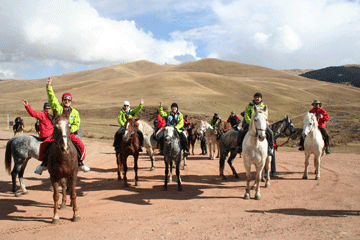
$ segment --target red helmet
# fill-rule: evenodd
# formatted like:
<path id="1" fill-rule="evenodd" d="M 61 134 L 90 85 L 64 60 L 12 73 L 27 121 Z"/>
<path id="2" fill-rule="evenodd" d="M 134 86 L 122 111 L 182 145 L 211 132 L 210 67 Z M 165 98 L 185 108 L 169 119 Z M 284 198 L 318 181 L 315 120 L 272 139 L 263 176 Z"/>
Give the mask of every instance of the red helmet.
<path id="1" fill-rule="evenodd" d="M 64 99 L 67 99 L 71 101 L 73 100 L 72 97 L 73 96 L 69 93 L 64 93 L 62 96 L 62 101 L 64 101 Z"/>

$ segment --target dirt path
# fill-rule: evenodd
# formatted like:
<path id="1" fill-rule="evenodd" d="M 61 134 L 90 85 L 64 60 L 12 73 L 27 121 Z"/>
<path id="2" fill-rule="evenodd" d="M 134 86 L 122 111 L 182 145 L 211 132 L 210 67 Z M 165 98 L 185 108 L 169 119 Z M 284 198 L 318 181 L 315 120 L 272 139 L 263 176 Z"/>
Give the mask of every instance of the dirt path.
<path id="1" fill-rule="evenodd" d="M 46 171 L 41 177 L 33 173 L 39 162 L 31 158 L 25 172 L 25 181 L 29 194 L 17 198 L 11 192 L 11 177 L 5 172 L 4 167 L 0 168 L 0 239 L 168 239 L 325 239 L 341 238 L 348 239 L 360 239 L 360 187 L 359 183 L 360 155 L 350 154 L 332 154 L 324 157 L 321 172 L 321 180 L 315 182 L 314 167 L 310 165 L 310 180 L 302 180 L 304 165 L 304 154 L 300 152 L 284 152 L 278 151 L 276 160 L 279 177 L 271 181 L 271 187 L 267 189 L 261 185 L 262 201 L 253 200 L 255 192 L 251 192 L 251 200 L 244 200 L 245 186 L 245 177 L 242 159 L 236 158 L 233 164 L 240 174 L 240 179 L 234 179 L 231 175 L 230 168 L 226 164 L 225 173 L 229 180 L 224 181 L 219 178 L 219 162 L 210 160 L 203 156 L 197 155 L 189 157 L 187 170 L 181 171 L 184 192 L 178 192 L 175 182 L 171 183 L 167 192 L 162 191 L 164 176 L 164 165 L 161 157 L 157 156 L 155 171 L 149 171 L 150 161 L 146 155 L 142 154 L 139 163 L 140 186 L 134 187 L 134 172 L 130 171 L 128 175 L 131 186 L 126 188 L 117 180 L 115 156 L 110 143 L 85 140 L 87 148 L 87 163 L 93 170 L 88 173 L 80 172 L 77 187 L 79 210 L 81 222 L 71 223 L 72 211 L 70 207 L 60 212 L 61 223 L 56 226 L 51 224 L 53 202 L 49 176 Z M 13 135 L 9 132 L 0 131 L 0 155 L 4 157 L 7 140 Z M 200 149 L 196 149 L 196 154 L 200 154 Z"/>

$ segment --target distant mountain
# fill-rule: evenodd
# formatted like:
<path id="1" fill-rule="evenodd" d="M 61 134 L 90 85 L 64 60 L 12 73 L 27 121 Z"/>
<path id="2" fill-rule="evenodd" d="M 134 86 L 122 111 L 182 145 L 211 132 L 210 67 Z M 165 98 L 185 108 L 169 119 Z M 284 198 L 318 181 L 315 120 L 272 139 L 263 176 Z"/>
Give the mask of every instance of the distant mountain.
<path id="1" fill-rule="evenodd" d="M 350 85 L 357 87 L 360 87 L 360 65 L 343 65 L 345 66 L 329 67 L 325 68 L 311 71 L 300 74 L 300 76 L 312 79 L 329 82 L 335 83 L 339 83 L 343 84 Z"/>

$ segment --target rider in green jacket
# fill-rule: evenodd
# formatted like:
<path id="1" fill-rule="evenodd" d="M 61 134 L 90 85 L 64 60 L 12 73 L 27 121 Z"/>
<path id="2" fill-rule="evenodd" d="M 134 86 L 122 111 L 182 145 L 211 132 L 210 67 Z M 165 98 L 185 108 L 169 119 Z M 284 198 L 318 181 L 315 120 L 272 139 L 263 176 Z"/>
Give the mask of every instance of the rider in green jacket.
<path id="1" fill-rule="evenodd" d="M 169 112 L 165 112 L 163 111 L 162 102 L 161 103 L 160 101 L 158 110 L 160 115 L 167 123 L 167 125 L 171 125 L 175 127 L 175 128 L 178 132 L 180 137 L 181 146 L 184 151 L 183 153 L 185 157 L 189 155 L 189 150 L 187 137 L 186 132 L 182 129 L 184 125 L 183 114 L 179 111 L 178 110 L 178 104 L 174 102 L 171 106 L 171 111 Z M 163 139 L 159 140 L 163 142 Z"/>
<path id="2" fill-rule="evenodd" d="M 245 136 L 249 129 L 249 124 L 252 116 L 254 112 L 254 106 L 257 105 L 257 106 L 262 108 L 266 106 L 262 101 L 262 94 L 258 92 L 254 94 L 254 98 L 252 102 L 249 103 L 245 109 L 245 114 L 244 119 L 246 123 L 243 127 L 239 133 L 238 142 L 238 152 L 241 153 L 242 151 L 242 146 L 243 140 Z M 273 133 L 269 126 L 267 125 L 266 135 L 267 137 L 268 145 L 269 149 L 268 154 L 273 157 L 274 140 Z M 266 108 L 266 113 L 268 116 L 268 108 Z"/>
<path id="3" fill-rule="evenodd" d="M 131 118 L 135 117 L 141 110 L 143 106 L 144 101 L 142 98 L 138 107 L 134 109 L 132 109 L 131 110 L 129 101 L 124 101 L 123 106 L 118 115 L 118 122 L 120 126 L 118 130 L 115 134 L 113 146 L 114 146 L 115 150 L 119 150 L 123 133 L 125 129 L 126 117 Z M 139 140 L 141 144 L 142 147 L 143 145 L 143 136 L 142 132 L 138 129 Z M 142 150 L 140 147 L 140 152 L 142 152 Z"/>

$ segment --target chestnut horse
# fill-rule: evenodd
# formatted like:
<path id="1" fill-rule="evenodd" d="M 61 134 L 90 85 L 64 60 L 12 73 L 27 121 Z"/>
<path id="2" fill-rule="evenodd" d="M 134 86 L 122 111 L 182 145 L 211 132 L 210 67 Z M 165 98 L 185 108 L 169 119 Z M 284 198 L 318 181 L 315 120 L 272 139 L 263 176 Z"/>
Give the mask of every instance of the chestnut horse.
<path id="1" fill-rule="evenodd" d="M 130 118 L 126 117 L 127 120 L 125 124 L 124 131 L 121 137 L 122 137 L 120 146 L 120 150 L 116 150 L 116 156 L 118 168 L 118 180 L 121 180 L 121 171 L 123 171 L 124 187 L 128 187 L 126 172 L 127 174 L 127 159 L 130 154 L 134 157 L 135 184 L 136 187 L 138 184 L 138 159 L 140 147 L 140 143 L 138 135 L 139 124 L 138 121 L 140 119 Z"/>
<path id="2" fill-rule="evenodd" d="M 59 191 L 59 181 L 62 187 L 62 201 L 60 209 L 66 208 L 66 181 L 67 181 L 70 192 L 71 203 L 73 208 L 73 216 L 72 221 L 76 222 L 80 220 L 76 198 L 76 184 L 78 169 L 78 155 L 74 145 L 70 139 L 70 130 L 71 126 L 68 120 L 70 115 L 70 111 L 66 114 L 60 115 L 54 109 L 53 127 L 54 125 L 53 138 L 54 140 L 51 144 L 48 155 L 48 169 L 53 187 L 54 191 L 53 197 L 54 201 L 54 214 L 52 222 L 53 224 L 59 223 L 58 209 Z"/>
<path id="3" fill-rule="evenodd" d="M 188 133 L 188 138 L 189 148 L 192 147 L 191 153 L 193 154 L 191 155 L 195 155 L 194 152 L 194 147 L 196 140 L 198 136 L 197 131 L 197 122 L 193 123 L 191 123 L 189 128 L 187 129 Z M 185 168 L 185 165 L 184 166 Z"/>

